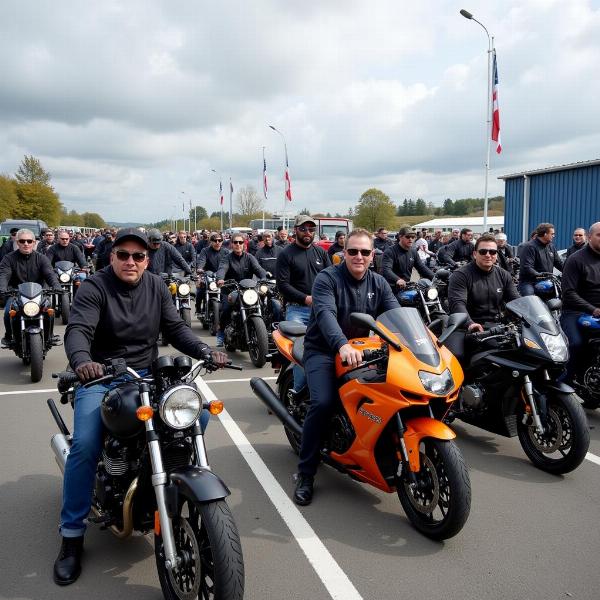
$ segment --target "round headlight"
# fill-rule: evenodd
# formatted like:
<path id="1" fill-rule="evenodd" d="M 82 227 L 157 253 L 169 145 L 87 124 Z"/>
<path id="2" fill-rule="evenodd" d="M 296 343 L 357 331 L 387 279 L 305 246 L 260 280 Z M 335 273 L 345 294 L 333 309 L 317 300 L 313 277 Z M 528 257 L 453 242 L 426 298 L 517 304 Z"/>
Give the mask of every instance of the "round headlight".
<path id="1" fill-rule="evenodd" d="M 70 280 L 70 275 L 67 273 L 61 273 L 59 277 L 60 282 L 64 283 L 68 283 Z"/>
<path id="2" fill-rule="evenodd" d="M 40 306 L 36 302 L 30 301 L 26 302 L 23 306 L 23 310 L 24 314 L 28 317 L 32 317 L 36 316 L 39 312 L 40 310 Z"/>
<path id="3" fill-rule="evenodd" d="M 190 386 L 181 385 L 170 389 L 165 393 L 161 399 L 159 409 L 159 413 L 163 421 L 170 427 L 176 429 L 185 429 L 193 425 L 198 418 L 202 409 L 202 401 L 199 393 Z"/>
<path id="4" fill-rule="evenodd" d="M 217 291 L 218 289 L 217 283 L 215 281 L 211 281 L 208 286 L 210 291 Z"/>
<path id="5" fill-rule="evenodd" d="M 438 290 L 435 288 L 429 288 L 427 292 L 427 298 L 432 301 L 437 299 L 438 297 Z"/>
<path id="6" fill-rule="evenodd" d="M 267 285 L 264 284 L 259 287 L 259 291 L 261 295 L 266 295 L 269 289 Z"/>
<path id="7" fill-rule="evenodd" d="M 190 293 L 190 288 L 189 284 L 185 283 L 183 283 L 179 285 L 178 291 L 180 295 L 185 296 L 189 295 Z"/>
<path id="8" fill-rule="evenodd" d="M 248 289 L 243 292 L 243 296 L 242 297 L 245 304 L 249 305 L 253 305 L 257 303 L 258 301 L 258 293 L 253 289 Z"/>

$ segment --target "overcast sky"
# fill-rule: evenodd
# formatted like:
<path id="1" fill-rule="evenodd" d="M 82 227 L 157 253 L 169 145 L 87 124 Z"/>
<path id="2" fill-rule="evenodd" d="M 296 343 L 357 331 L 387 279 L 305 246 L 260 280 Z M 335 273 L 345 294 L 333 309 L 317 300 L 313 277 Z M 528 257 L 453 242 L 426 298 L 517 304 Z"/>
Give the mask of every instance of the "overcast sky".
<path id="1" fill-rule="evenodd" d="M 394 0 L 250 0 L 210 2 L 197 0 L 60 1 L 2 0 L 0 12 L 0 172 L 13 174 L 25 154 L 34 154 L 52 174 L 52 183 L 67 209 L 98 212 L 108 220 L 146 222 L 181 215 L 182 198 L 218 211 L 218 171 L 227 190 L 231 176 L 235 190 L 249 184 L 262 191 L 262 149 L 265 145 L 270 190 L 266 209 L 282 211 L 284 156 L 282 139 L 266 126 L 271 123 L 286 135 L 294 200 L 290 212 L 306 207 L 314 211 L 344 212 L 369 187 L 379 187 L 397 203 L 407 196 L 437 203 L 447 197 L 484 196 L 487 37 L 479 25 L 458 15 L 461 8 L 469 10 L 495 35 L 499 69 L 502 154 L 491 157 L 490 196 L 504 192 L 497 175 L 600 157 L 598 101 L 600 94 L 600 0 L 425 0 L 405 2 Z"/>

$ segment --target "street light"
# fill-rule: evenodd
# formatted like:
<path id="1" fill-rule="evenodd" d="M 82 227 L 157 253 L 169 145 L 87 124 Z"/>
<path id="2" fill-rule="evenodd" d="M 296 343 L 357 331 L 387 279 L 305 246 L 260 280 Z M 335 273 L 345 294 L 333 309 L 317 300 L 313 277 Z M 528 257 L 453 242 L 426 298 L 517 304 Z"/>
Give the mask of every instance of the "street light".
<path id="1" fill-rule="evenodd" d="M 486 27 L 469 12 L 462 8 L 459 13 L 465 18 L 473 21 L 479 24 L 485 32 L 488 38 L 488 67 L 487 96 L 486 100 L 487 106 L 487 121 L 486 134 L 487 150 L 485 168 L 484 208 L 483 225 L 484 232 L 487 232 L 488 210 L 488 184 L 490 160 L 491 139 L 492 103 L 492 65 L 494 37 L 490 35 Z"/>
<path id="2" fill-rule="evenodd" d="M 284 203 L 282 217 L 284 229 L 285 227 L 286 200 L 291 200 L 291 185 L 289 179 L 289 167 L 287 147 L 286 141 L 285 137 L 282 132 L 272 125 L 267 126 L 279 134 L 282 138 L 284 146 L 286 171 L 285 174 L 285 187 L 290 186 L 289 190 L 284 188 Z"/>

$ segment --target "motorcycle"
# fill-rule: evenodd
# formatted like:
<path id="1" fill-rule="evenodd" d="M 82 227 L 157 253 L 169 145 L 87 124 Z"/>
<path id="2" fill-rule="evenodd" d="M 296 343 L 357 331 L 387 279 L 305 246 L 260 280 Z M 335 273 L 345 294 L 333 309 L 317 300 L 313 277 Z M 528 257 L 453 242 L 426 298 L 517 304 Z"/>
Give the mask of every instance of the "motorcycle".
<path id="1" fill-rule="evenodd" d="M 196 295 L 191 290 L 190 281 L 195 280 L 195 277 L 185 277 L 175 274 L 162 274 L 163 279 L 167 285 L 172 296 L 176 308 L 179 314 L 189 328 L 191 328 L 191 297 Z"/>
<path id="2" fill-rule="evenodd" d="M 458 395 L 463 376 L 459 363 L 445 347 L 424 327 L 416 308 L 397 308 L 381 314 L 377 320 L 366 314 L 356 313 L 351 314 L 352 324 L 375 332 L 375 337 L 353 339 L 349 342 L 363 353 L 363 362 L 355 368 L 344 365 L 338 355 L 336 362 L 340 401 L 333 413 L 321 453 L 323 461 L 355 479 L 389 493 L 396 492 L 407 516 L 416 529 L 430 538 L 440 540 L 452 537 L 462 529 L 469 515 L 471 494 L 469 475 L 461 453 L 454 441 L 455 433 L 441 421 Z M 259 377 L 250 380 L 252 390 L 282 422 L 288 440 L 295 452 L 299 451 L 303 424 L 310 402 L 308 388 L 297 393 L 293 392 L 293 365 L 302 365 L 305 325 L 283 320 L 273 334 L 278 351 L 270 360 L 278 373 L 277 383 L 278 395 Z M 465 319 L 463 315 L 450 317 L 448 331 L 453 331 Z"/>
<path id="3" fill-rule="evenodd" d="M 74 263 L 70 261 L 57 261 L 54 268 L 63 291 L 61 296 L 55 295 L 54 309 L 57 316 L 61 316 L 62 324 L 67 325 L 70 317 L 70 310 L 73 299 L 76 292 L 81 283 L 81 275 L 86 271 L 76 268 Z"/>
<path id="4" fill-rule="evenodd" d="M 401 290 L 398 294 L 398 300 L 401 306 L 406 307 L 413 307 L 417 309 L 424 323 L 436 336 L 440 335 L 448 320 L 448 315 L 443 309 L 439 297 L 438 289 L 434 285 L 429 279 L 421 279 L 417 282 L 408 282 Z"/>
<path id="5" fill-rule="evenodd" d="M 545 273 L 537 276 L 534 286 L 534 294 L 542 299 L 548 306 L 553 306 L 550 309 L 555 319 L 558 320 L 561 312 L 559 304 L 555 301 L 560 301 L 562 297 L 561 277 L 550 273 Z"/>
<path id="6" fill-rule="evenodd" d="M 506 323 L 497 325 L 486 331 L 474 333 L 456 331 L 447 338 L 447 346 L 461 362 L 465 373 L 465 381 L 455 404 L 446 419 L 448 423 L 457 418 L 488 431 L 508 437 L 517 436 L 526 455 L 537 468 L 553 474 L 564 474 L 577 468 L 585 458 L 589 445 L 589 431 L 585 413 L 572 387 L 556 381 L 568 361 L 568 349 L 564 335 L 546 306 L 538 296 L 525 296 L 506 303 Z M 465 356 L 464 347 L 469 341 L 472 345 L 470 356 Z"/>
<path id="7" fill-rule="evenodd" d="M 30 366 L 31 382 L 37 382 L 41 380 L 43 373 L 43 361 L 49 349 L 58 343 L 53 336 L 54 312 L 50 298 L 55 293 L 50 290 L 44 290 L 40 284 L 32 282 L 20 283 L 16 291 L 9 292 L 7 296 L 12 297 L 12 304 L 9 312 L 13 342 L 11 346 L 16 355 L 22 359 L 24 365 Z"/>
<path id="8" fill-rule="evenodd" d="M 201 280 L 201 285 L 197 293 L 202 293 L 203 297 L 202 310 L 198 313 L 198 317 L 204 329 L 208 329 L 211 335 L 216 335 L 219 325 L 220 303 L 220 293 L 216 282 L 215 273 L 208 271 L 202 273 Z"/>
<path id="9" fill-rule="evenodd" d="M 127 538 L 135 531 L 144 534 L 153 531 L 157 572 L 164 597 L 170 600 L 206 599 L 241 600 L 244 592 L 244 566 L 240 539 L 235 522 L 225 499 L 231 493 L 224 482 L 212 471 L 208 461 L 200 419 L 201 412 L 205 409 L 215 416 L 223 410 L 222 402 L 204 400 L 194 381 L 200 370 L 214 371 L 217 367 L 207 359 L 193 364 L 188 356 L 161 356 L 154 361 L 150 375 L 142 377 L 122 359 L 115 359 L 107 366 L 103 377 L 86 383 L 84 387 L 104 382 L 118 384 L 105 393 L 101 407 L 101 416 L 106 430 L 101 457 L 97 465 L 92 505 L 93 516 L 87 521 L 109 530 L 119 539 Z M 72 441 L 72 437 L 53 400 L 48 398 L 48 406 L 60 432 L 53 436 L 50 444 L 59 468 L 64 472 Z M 62 404 L 74 403 L 75 386 L 79 385 L 77 375 L 71 372 L 56 373 Z"/>
<path id="10" fill-rule="evenodd" d="M 269 351 L 269 342 L 267 329 L 264 321 L 259 299 L 260 295 L 258 282 L 251 279 L 244 279 L 239 282 L 228 280 L 224 282 L 223 288 L 230 291 L 227 296 L 227 302 L 232 305 L 231 320 L 224 330 L 224 344 L 226 350 L 231 351 L 238 349 L 249 352 L 251 362 L 258 368 L 262 367 L 266 362 Z"/>
<path id="11" fill-rule="evenodd" d="M 272 278 L 259 282 L 258 288 L 262 314 L 269 337 L 270 346 L 271 348 L 272 332 L 279 321 L 282 313 L 282 304 L 281 297 L 277 289 L 276 280 Z"/>
<path id="12" fill-rule="evenodd" d="M 600 407 L 600 318 L 596 318 L 589 314 L 583 314 L 578 319 L 578 324 L 585 336 L 585 346 L 580 355 L 582 360 L 575 374 L 574 383 L 574 387 L 578 395 L 582 398 L 584 407 L 591 409 L 595 409 Z"/>
<path id="13" fill-rule="evenodd" d="M 446 267 L 440 267 L 435 270 L 434 274 L 434 278 L 432 282 L 433 285 L 438 292 L 438 298 L 443 311 L 447 313 L 449 312 L 448 294 L 448 286 L 451 269 Z"/>

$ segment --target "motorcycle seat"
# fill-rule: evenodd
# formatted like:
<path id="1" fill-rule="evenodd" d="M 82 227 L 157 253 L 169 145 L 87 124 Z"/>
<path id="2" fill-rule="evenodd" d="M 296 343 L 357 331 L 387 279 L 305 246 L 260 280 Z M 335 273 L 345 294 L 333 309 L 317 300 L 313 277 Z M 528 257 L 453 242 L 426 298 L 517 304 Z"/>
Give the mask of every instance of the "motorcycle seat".
<path id="1" fill-rule="evenodd" d="M 292 350 L 292 357 L 296 363 L 302 366 L 303 364 L 304 342 L 304 337 L 299 337 L 294 340 Z"/>
<path id="2" fill-rule="evenodd" d="M 304 336 L 306 332 L 306 327 L 304 324 L 294 321 L 280 321 L 278 328 L 282 334 L 288 337 L 294 338 Z"/>

